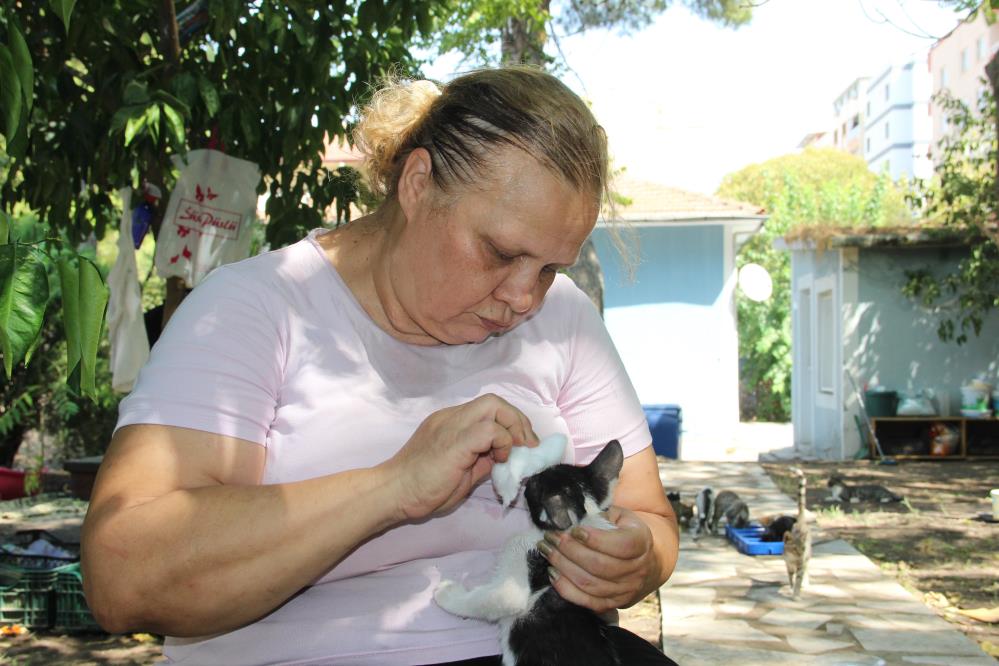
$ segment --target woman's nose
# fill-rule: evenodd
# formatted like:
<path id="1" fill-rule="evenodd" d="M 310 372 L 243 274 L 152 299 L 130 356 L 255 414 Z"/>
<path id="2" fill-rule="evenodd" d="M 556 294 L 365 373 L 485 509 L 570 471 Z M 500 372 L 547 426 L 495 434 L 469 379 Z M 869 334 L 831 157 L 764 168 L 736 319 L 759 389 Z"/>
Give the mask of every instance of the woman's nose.
<path id="1" fill-rule="evenodd" d="M 528 267 L 519 267 L 519 269 L 510 274 L 496 289 L 495 296 L 510 307 L 515 314 L 523 314 L 529 311 L 533 305 L 535 296 L 534 291 L 538 282 L 537 277 Z"/>

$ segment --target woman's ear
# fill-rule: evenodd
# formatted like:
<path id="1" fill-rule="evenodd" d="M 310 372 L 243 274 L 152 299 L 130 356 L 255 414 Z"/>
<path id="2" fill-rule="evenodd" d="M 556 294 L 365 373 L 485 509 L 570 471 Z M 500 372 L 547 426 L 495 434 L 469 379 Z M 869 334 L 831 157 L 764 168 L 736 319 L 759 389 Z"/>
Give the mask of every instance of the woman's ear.
<path id="1" fill-rule="evenodd" d="M 426 205 L 433 191 L 432 162 L 429 152 L 424 148 L 415 148 L 406 158 L 399 180 L 397 188 L 397 197 L 401 208 L 407 219 L 411 219 L 414 212 L 422 205 Z"/>

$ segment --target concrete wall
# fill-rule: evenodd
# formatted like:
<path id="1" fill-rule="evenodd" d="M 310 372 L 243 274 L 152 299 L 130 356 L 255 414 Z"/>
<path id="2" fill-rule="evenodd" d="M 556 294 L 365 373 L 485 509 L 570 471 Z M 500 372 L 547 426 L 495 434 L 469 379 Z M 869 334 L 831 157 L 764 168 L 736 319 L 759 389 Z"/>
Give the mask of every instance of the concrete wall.
<path id="1" fill-rule="evenodd" d="M 594 239 L 605 277 L 605 322 L 643 404 L 671 403 L 681 405 L 684 432 L 681 456 L 699 441 L 727 436 L 738 421 L 738 345 L 732 294 L 735 278 L 731 249 L 731 233 L 723 224 L 681 225 L 636 225 L 641 257 L 634 281 L 630 281 L 603 227 L 594 231 Z"/>
<path id="2" fill-rule="evenodd" d="M 858 289 L 855 317 L 846 333 L 856 338 L 857 342 L 846 361 L 863 383 L 878 384 L 901 392 L 932 388 L 943 397 L 941 407 L 951 415 L 959 414 L 961 386 L 980 372 L 988 372 L 994 384 L 999 366 L 999 314 L 990 318 L 979 337 L 972 335 L 965 345 L 941 342 L 936 332 L 941 318 L 937 313 L 912 302 L 899 294 L 906 269 L 923 268 L 936 272 L 951 271 L 961 252 L 955 249 L 928 249 L 861 250 L 857 259 Z"/>

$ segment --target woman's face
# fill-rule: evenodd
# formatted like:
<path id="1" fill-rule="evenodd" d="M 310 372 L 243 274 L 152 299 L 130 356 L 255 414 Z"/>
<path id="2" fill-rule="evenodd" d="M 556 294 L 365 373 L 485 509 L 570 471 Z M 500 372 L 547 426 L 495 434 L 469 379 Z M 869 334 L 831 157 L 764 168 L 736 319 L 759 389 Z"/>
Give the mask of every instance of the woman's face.
<path id="1" fill-rule="evenodd" d="M 392 254 L 391 283 L 399 311 L 393 313 L 401 330 L 427 336 L 427 341 L 451 344 L 476 343 L 513 328 L 539 308 L 558 270 L 572 265 L 595 223 L 599 208 L 592 194 L 577 191 L 522 150 L 511 147 L 501 149 L 483 171 L 488 175 L 472 186 L 457 188 L 444 199 L 426 174 L 424 181 L 404 170 L 403 178 L 417 178 L 400 185 L 400 200 L 407 221 Z"/>

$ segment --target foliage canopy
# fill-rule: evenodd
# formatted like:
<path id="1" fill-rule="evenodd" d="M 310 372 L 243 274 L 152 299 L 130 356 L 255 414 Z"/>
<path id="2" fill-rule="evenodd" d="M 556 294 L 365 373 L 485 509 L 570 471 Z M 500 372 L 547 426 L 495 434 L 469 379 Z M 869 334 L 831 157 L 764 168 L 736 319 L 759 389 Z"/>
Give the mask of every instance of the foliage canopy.
<path id="1" fill-rule="evenodd" d="M 737 294 L 738 327 L 741 364 L 742 414 L 744 419 L 786 421 L 790 419 L 791 362 L 791 282 L 789 253 L 774 248 L 774 241 L 802 227 L 827 228 L 884 226 L 909 222 L 903 191 L 891 182 L 886 174 L 877 175 L 870 171 L 863 159 L 838 150 L 827 148 L 808 148 L 800 153 L 790 154 L 749 166 L 725 177 L 718 191 L 718 196 L 745 201 L 765 208 L 769 216 L 761 229 L 739 251 L 736 264 L 758 263 L 768 270 L 773 280 L 773 295 L 765 302 L 754 302 Z"/>

